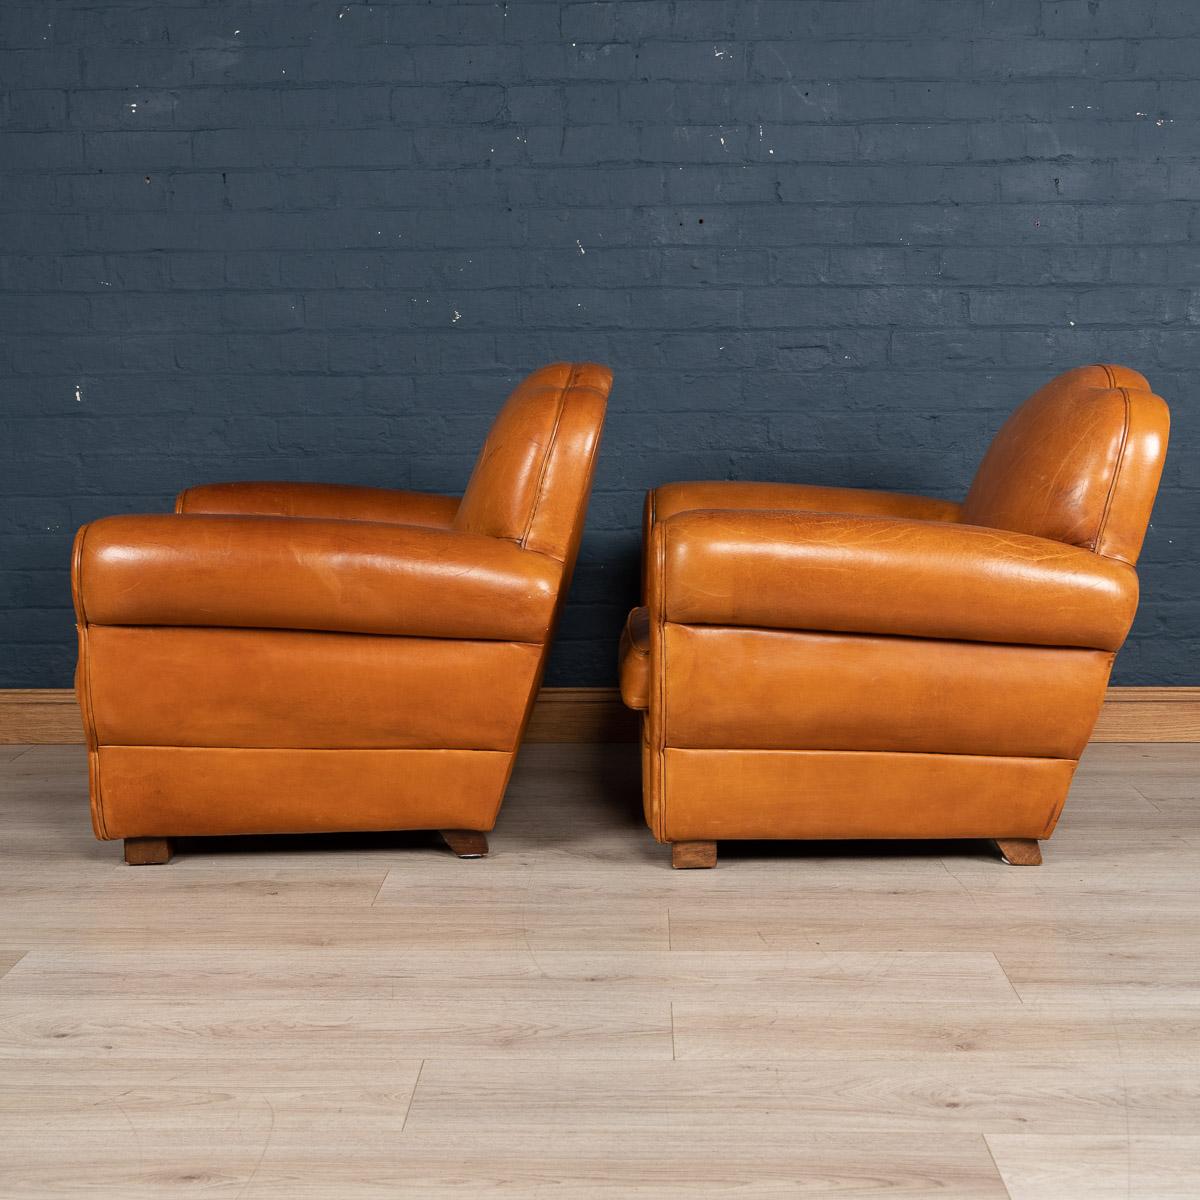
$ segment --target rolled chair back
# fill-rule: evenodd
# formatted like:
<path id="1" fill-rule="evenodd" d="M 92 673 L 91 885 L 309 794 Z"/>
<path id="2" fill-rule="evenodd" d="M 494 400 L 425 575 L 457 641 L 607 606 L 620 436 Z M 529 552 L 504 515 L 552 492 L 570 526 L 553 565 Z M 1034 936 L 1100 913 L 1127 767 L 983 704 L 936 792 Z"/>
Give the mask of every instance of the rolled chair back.
<path id="1" fill-rule="evenodd" d="M 1091 365 L 1065 372 L 1049 382 L 1012 414 L 993 440 L 977 472 L 961 511 L 962 522 L 1034 535 L 1082 547 L 1131 564 L 1135 563 L 1144 539 L 1163 466 L 1169 431 L 1169 409 L 1140 373 L 1119 366 Z"/>
<path id="2" fill-rule="evenodd" d="M 612 376 L 607 368 L 591 363 L 556 363 L 537 370 L 517 385 L 497 417 L 483 447 L 455 517 L 455 528 L 506 539 L 573 565 L 578 548 Z"/>

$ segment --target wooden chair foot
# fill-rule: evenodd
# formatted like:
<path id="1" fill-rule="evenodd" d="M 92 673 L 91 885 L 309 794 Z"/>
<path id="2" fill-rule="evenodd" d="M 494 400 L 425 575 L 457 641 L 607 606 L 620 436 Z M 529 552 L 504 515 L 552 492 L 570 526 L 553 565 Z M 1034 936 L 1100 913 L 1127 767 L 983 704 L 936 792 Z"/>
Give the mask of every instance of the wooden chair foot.
<path id="1" fill-rule="evenodd" d="M 1042 865 L 1042 856 L 1039 843 L 1036 839 L 1024 838 L 1006 838 L 1004 839 L 993 839 L 995 845 L 1005 863 L 1017 866 L 1027 866 Z"/>
<path id="2" fill-rule="evenodd" d="M 695 869 L 715 867 L 717 862 L 717 843 L 713 841 L 683 841 L 671 843 L 671 864 L 674 869 Z"/>
<path id="3" fill-rule="evenodd" d="M 490 851 L 486 834 L 480 831 L 462 830 L 441 830 L 440 834 L 447 845 L 459 858 L 479 858 L 486 857 Z"/>
<path id="4" fill-rule="evenodd" d="M 130 865 L 162 865 L 170 861 L 173 851 L 172 841 L 167 838 L 125 838 L 124 843 L 124 862 Z"/>

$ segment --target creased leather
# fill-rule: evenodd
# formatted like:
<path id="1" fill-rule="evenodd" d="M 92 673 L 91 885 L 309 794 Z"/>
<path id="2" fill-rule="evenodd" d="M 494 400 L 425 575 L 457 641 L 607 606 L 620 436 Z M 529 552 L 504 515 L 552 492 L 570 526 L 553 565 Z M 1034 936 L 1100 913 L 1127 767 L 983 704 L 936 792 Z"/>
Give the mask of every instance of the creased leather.
<path id="1" fill-rule="evenodd" d="M 491 829 L 537 690 L 579 546 L 611 377 L 606 367 L 554 363 L 518 386 L 487 439 L 464 500 L 393 489 L 286 483 L 228 483 L 188 488 L 178 496 L 176 515 L 111 517 L 80 529 L 72 552 L 72 583 L 81 648 L 76 684 L 87 738 L 93 827 L 100 838 L 431 828 Z"/>
<path id="2" fill-rule="evenodd" d="M 1137 577 L 1129 566 L 1060 542 L 974 526 L 913 521 L 898 518 L 815 513 L 698 511 L 677 514 L 654 528 L 664 547 L 665 618 L 675 622 L 883 634 L 1116 650 L 1127 633 L 1137 602 Z"/>
<path id="3" fill-rule="evenodd" d="M 192 625 L 273 628 L 541 642 L 547 635 L 561 574 L 560 562 L 499 540 L 468 533 L 375 523 L 268 517 L 144 515 L 102 518 L 85 529 L 80 566 L 88 621 L 102 625 Z"/>
<path id="4" fill-rule="evenodd" d="M 535 372 L 518 386 L 500 413 L 483 448 L 454 519 L 455 528 L 508 540 L 560 559 L 568 558 L 587 493 L 577 482 L 590 471 L 603 422 L 606 400 L 611 384 L 611 372 L 597 365 L 558 363 Z"/>
<path id="5" fill-rule="evenodd" d="M 979 468 L 963 506 L 963 521 L 1059 540 L 1135 564 L 1142 545 L 1161 474 L 1169 431 L 1169 412 L 1163 400 L 1151 392 L 1145 377 L 1121 367 L 1089 366 L 1058 376 L 1018 409 L 998 433 Z"/>
<path id="6" fill-rule="evenodd" d="M 627 623 L 620 650 L 621 692 L 628 705 L 644 713 L 642 758 L 645 820 L 659 841 L 728 838 L 1049 837 L 1061 812 L 1075 764 L 1099 713 L 1112 660 L 1127 633 L 1137 602 L 1136 559 L 1149 519 L 1166 449 L 1169 413 L 1143 376 L 1127 368 L 1099 364 L 1064 373 L 1033 396 L 998 433 L 962 506 L 919 497 L 800 485 L 719 481 L 661 485 L 648 494 L 645 509 L 644 602 Z"/>

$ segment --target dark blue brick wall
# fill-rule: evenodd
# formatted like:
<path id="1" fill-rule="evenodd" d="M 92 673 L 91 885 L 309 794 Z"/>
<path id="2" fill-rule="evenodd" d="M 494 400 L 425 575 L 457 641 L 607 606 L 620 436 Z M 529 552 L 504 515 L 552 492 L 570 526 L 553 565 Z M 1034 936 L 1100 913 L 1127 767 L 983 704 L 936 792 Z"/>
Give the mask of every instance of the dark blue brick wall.
<path id="1" fill-rule="evenodd" d="M 74 655 L 66 567 L 73 528 L 102 513 L 162 509 L 180 486 L 208 480 L 277 476 L 458 491 L 496 405 L 520 373 L 551 358 L 589 357 L 613 364 L 618 378 L 584 552 L 549 679 L 560 684 L 610 683 L 618 625 L 635 597 L 639 507 L 647 485 L 688 476 L 798 480 L 961 494 L 985 442 L 1007 411 L 1050 374 L 1084 361 L 1115 360 L 1142 369 L 1175 407 L 1175 444 L 1144 558 L 1144 607 L 1116 675 L 1118 683 L 1196 683 L 1200 648 L 1195 377 L 1200 356 L 1200 5 L 1192 0 L 668 0 L 339 4 L 336 0 L 3 2 L 0 16 L 0 400 L 3 406 L 0 686 L 68 684 Z"/>

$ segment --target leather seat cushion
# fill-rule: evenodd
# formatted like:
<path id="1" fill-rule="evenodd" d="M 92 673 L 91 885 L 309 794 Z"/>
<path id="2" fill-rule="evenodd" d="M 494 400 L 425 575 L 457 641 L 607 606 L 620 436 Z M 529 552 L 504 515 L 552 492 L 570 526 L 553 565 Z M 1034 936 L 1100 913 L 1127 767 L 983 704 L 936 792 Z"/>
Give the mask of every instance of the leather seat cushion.
<path id="1" fill-rule="evenodd" d="M 953 501 L 923 496 L 852 488 L 749 481 L 693 481 L 662 484 L 650 492 L 650 521 L 662 521 L 679 512 L 703 509 L 762 511 L 773 510 L 846 513 L 866 515 L 889 515 L 911 519 L 952 522 L 959 520 L 959 505 Z"/>

